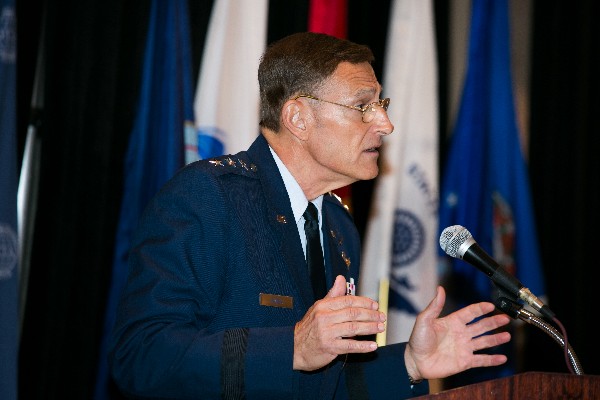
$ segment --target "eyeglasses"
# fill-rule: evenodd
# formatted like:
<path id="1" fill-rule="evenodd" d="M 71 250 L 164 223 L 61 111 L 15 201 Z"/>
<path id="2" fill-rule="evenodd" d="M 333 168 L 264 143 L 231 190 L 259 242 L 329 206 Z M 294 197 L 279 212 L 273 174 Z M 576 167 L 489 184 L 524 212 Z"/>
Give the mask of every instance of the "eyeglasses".
<path id="1" fill-rule="evenodd" d="M 362 114 L 362 120 L 364 123 L 368 123 L 372 122 L 376 114 L 376 106 L 380 107 L 385 111 L 387 111 L 390 102 L 390 98 L 385 98 L 362 107 L 355 106 L 351 106 L 330 101 L 321 99 L 307 94 L 301 94 L 294 97 L 293 100 L 295 100 L 301 97 L 307 98 L 328 103 L 348 108 L 354 110 L 360 111 Z"/>

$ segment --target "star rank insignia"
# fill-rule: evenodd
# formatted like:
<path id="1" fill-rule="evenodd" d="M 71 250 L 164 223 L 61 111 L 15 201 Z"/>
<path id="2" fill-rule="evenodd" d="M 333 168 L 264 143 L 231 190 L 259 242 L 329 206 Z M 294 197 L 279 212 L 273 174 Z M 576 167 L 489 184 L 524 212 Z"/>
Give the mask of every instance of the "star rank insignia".
<path id="1" fill-rule="evenodd" d="M 247 172 L 249 169 L 247 165 L 243 160 L 239 159 L 238 160 L 238 161 L 241 167 L 245 169 Z"/>
<path id="2" fill-rule="evenodd" d="M 350 259 L 343 250 L 341 253 L 341 256 L 345 263 L 347 268 L 349 269 L 351 264 L 351 260 Z"/>
<path id="3" fill-rule="evenodd" d="M 209 163 L 214 166 L 224 167 L 226 166 L 234 168 L 240 168 L 246 171 L 251 171 L 255 173 L 259 170 L 256 165 L 252 163 L 248 164 L 247 162 L 243 160 L 238 158 L 237 161 L 232 158 L 228 156 L 221 159 L 213 159 L 209 160 Z"/>
<path id="4" fill-rule="evenodd" d="M 337 241 L 338 246 L 341 246 L 343 243 L 343 237 L 340 235 L 336 234 L 336 232 L 332 230 L 330 230 L 330 234 L 333 239 Z"/>
<path id="5" fill-rule="evenodd" d="M 228 157 L 224 160 L 227 164 L 228 165 L 234 167 L 236 167 L 236 163 L 235 162 L 232 158 Z"/>

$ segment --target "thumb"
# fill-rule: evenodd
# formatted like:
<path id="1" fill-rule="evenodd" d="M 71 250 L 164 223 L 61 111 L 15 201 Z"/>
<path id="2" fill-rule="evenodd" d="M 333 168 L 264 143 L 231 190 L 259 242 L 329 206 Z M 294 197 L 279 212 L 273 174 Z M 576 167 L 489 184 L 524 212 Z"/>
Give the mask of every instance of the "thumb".
<path id="1" fill-rule="evenodd" d="M 346 281 L 343 275 L 338 275 L 335 280 L 333 285 L 326 296 L 331 298 L 335 297 L 344 296 L 346 293 Z"/>
<path id="2" fill-rule="evenodd" d="M 422 312 L 423 316 L 427 318 L 433 319 L 437 318 L 441 314 L 443 307 L 445 303 L 445 299 L 446 297 L 444 288 L 442 286 L 438 286 L 436 291 L 436 295 Z"/>

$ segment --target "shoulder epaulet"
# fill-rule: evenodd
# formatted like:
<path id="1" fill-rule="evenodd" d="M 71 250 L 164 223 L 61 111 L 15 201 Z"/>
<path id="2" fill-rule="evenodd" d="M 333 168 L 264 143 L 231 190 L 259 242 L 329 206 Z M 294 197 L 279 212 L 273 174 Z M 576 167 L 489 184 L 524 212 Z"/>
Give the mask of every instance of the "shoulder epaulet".
<path id="1" fill-rule="evenodd" d="M 258 170 L 256 165 L 248 161 L 247 158 L 243 157 L 243 152 L 235 155 L 225 155 L 211 158 L 207 160 L 208 165 L 221 169 L 221 172 L 230 173 L 234 173 L 246 175 L 254 175 Z"/>

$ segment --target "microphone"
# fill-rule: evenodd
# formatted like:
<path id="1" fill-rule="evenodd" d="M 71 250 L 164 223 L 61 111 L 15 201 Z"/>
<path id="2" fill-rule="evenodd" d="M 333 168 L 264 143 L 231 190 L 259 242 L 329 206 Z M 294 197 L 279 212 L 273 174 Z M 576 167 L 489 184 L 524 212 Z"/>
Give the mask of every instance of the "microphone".
<path id="1" fill-rule="evenodd" d="M 469 263 L 483 272 L 497 285 L 509 294 L 524 301 L 544 316 L 552 320 L 556 316 L 552 311 L 515 277 L 509 273 L 481 248 L 473 238 L 470 232 L 465 228 L 459 225 L 454 225 L 444 229 L 440 236 L 440 246 L 449 256 L 467 261 Z"/>

